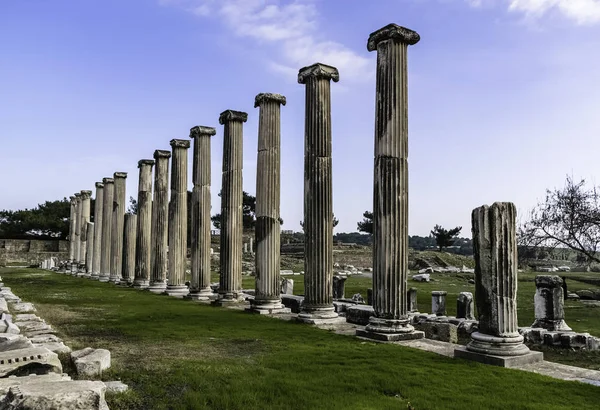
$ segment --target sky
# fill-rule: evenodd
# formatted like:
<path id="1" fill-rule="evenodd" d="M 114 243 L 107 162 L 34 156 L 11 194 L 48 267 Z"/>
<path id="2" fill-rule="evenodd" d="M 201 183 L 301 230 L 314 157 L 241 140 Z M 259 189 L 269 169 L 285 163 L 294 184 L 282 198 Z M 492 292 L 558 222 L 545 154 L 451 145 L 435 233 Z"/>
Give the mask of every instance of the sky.
<path id="1" fill-rule="evenodd" d="M 168 149 L 171 138 L 189 139 L 189 129 L 195 125 L 214 126 L 218 132 L 212 139 L 212 214 L 220 211 L 223 127 L 218 124 L 219 113 L 230 108 L 250 114 L 244 126 L 244 191 L 256 193 L 258 108 L 253 108 L 254 98 L 260 92 L 281 93 L 288 98 L 281 115 L 281 214 L 285 229 L 300 230 L 303 210 L 304 85 L 296 82 L 299 68 L 318 62 L 338 67 L 341 81 L 332 84 L 333 209 L 340 222 L 334 232 L 353 232 L 364 211 L 372 209 L 376 52 L 367 52 L 368 34 L 392 22 L 419 32 L 422 41 L 408 49 L 409 127 L 409 235 L 427 235 L 436 223 L 446 227 L 463 226 L 462 236 L 470 237 L 470 215 L 473 208 L 498 201 L 515 202 L 521 219 L 544 197 L 546 188 L 562 187 L 567 175 L 599 185 L 600 175 L 600 0 L 50 0 L 0 0 L 0 209 L 21 209 L 68 196 L 85 188 L 95 192 L 94 183 L 119 171 L 128 172 L 127 196 L 137 197 L 138 159 L 151 158 L 155 149 Z M 192 188 L 190 153 L 188 188 Z"/>

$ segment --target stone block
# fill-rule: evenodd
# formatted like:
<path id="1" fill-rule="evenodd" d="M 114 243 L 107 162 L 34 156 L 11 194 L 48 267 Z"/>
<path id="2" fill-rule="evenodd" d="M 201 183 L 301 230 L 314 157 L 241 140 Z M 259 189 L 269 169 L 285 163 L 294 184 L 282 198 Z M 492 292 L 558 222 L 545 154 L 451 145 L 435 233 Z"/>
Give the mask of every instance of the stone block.
<path id="1" fill-rule="evenodd" d="M 39 334 L 29 337 L 29 339 L 32 343 L 37 344 L 48 343 L 57 342 L 61 342 L 62 340 L 57 336 L 53 334 L 43 333 L 45 334 Z"/>
<path id="2" fill-rule="evenodd" d="M 369 318 L 375 314 L 372 306 L 368 305 L 354 305 L 356 306 L 351 306 L 346 309 L 346 321 L 349 323 L 357 324 L 366 326 L 369 322 Z"/>
<path id="3" fill-rule="evenodd" d="M 29 348 L 6 351 L 0 353 L 0 377 L 6 377 L 12 375 L 25 375 L 33 373 L 37 374 L 56 373 L 62 373 L 62 366 L 56 354 L 44 348 L 37 348 Z"/>
<path id="4" fill-rule="evenodd" d="M 44 322 L 44 320 L 34 314 L 16 314 L 14 318 L 14 322 L 22 322 L 33 321 Z"/>
<path id="5" fill-rule="evenodd" d="M 294 281 L 293 279 L 283 278 L 281 278 L 281 294 L 293 295 Z"/>
<path id="6" fill-rule="evenodd" d="M 0 334 L 8 333 L 9 334 L 19 334 L 20 330 L 18 326 L 7 320 L 4 320 L 0 319 Z"/>
<path id="7" fill-rule="evenodd" d="M 407 294 L 407 312 L 416 312 L 418 311 L 417 298 L 417 288 L 412 287 L 408 289 Z"/>
<path id="8" fill-rule="evenodd" d="M 121 393 L 126 391 L 130 388 L 125 384 L 120 381 L 106 381 L 108 382 L 104 382 L 106 386 L 107 390 L 107 392 L 114 393 Z"/>
<path id="9" fill-rule="evenodd" d="M 21 313 L 36 312 L 36 309 L 33 304 L 25 302 L 20 302 L 18 303 L 14 303 L 11 307 L 11 311 L 15 312 L 16 313 Z"/>
<path id="10" fill-rule="evenodd" d="M 110 410 L 105 400 L 106 387 L 104 383 L 99 381 L 73 380 L 69 381 L 62 381 L 27 383 L 17 386 L 12 386 L 0 404 L 0 408 L 11 410 L 46 410 L 50 409 L 73 410 L 83 409 L 90 410 Z"/>
<path id="11" fill-rule="evenodd" d="M 461 358 L 474 361 L 485 364 L 509 368 L 514 368 L 529 364 L 535 363 L 543 361 L 543 352 L 530 351 L 526 354 L 515 356 L 501 356 L 485 354 L 477 352 L 469 351 L 465 346 L 458 346 L 454 351 L 454 358 Z"/>
<path id="12" fill-rule="evenodd" d="M 110 368 L 111 360 L 109 351 L 105 349 L 94 349 L 88 347 L 71 353 L 71 358 L 77 370 L 78 375 L 91 377 L 96 376 L 100 376 L 104 370 Z"/>
<path id="13" fill-rule="evenodd" d="M 333 301 L 334 311 L 337 313 L 345 313 L 347 310 L 347 308 L 357 305 L 353 302 L 349 302 L 346 300 L 335 300 L 337 301 Z"/>
<path id="14" fill-rule="evenodd" d="M 425 332 L 425 338 L 433 340 L 437 340 L 445 342 L 454 343 L 458 343 L 458 326 L 450 323 L 438 322 L 422 322 L 414 325 L 415 329 Z"/>
<path id="15" fill-rule="evenodd" d="M 412 276 L 412 280 L 419 282 L 429 282 L 430 280 L 430 274 L 418 274 Z"/>
<path id="16" fill-rule="evenodd" d="M 432 291 L 432 314 L 439 316 L 446 316 L 446 299 L 447 291 Z"/>
<path id="17" fill-rule="evenodd" d="M 0 313 L 9 313 L 9 311 L 6 299 L 2 297 L 1 299 L 0 297 Z"/>
<path id="18" fill-rule="evenodd" d="M 334 277 L 333 275 L 333 299 L 341 299 L 345 297 L 345 282 L 347 278 L 339 275 L 335 275 Z"/>
<path id="19" fill-rule="evenodd" d="M 15 322 L 14 324 L 19 327 L 22 333 L 34 332 L 41 331 L 45 331 L 46 334 L 52 331 L 51 326 L 43 322 L 35 321 L 28 321 L 26 322 Z"/>
<path id="20" fill-rule="evenodd" d="M 34 347 L 31 341 L 25 337 L 21 335 L 13 334 L 2 334 L 0 337 L 0 352 L 3 352 L 13 350 L 32 348 Z"/>
<path id="21" fill-rule="evenodd" d="M 33 346 L 36 347 L 45 348 L 55 353 L 60 354 L 66 354 L 71 353 L 71 348 L 65 345 L 61 342 L 48 342 L 44 343 L 34 343 Z"/>
<path id="22" fill-rule="evenodd" d="M 560 345 L 560 333 L 558 332 L 552 332 L 548 331 L 544 333 L 543 338 L 543 344 L 549 346 L 553 346 Z"/>
<path id="23" fill-rule="evenodd" d="M 28 383 L 40 383 L 62 381 L 66 381 L 71 380 L 71 377 L 66 374 L 52 373 L 42 375 L 38 375 L 34 374 L 20 377 L 12 376 L 5 378 L 0 379 L 0 396 L 6 395 L 11 387 L 20 385 Z"/>
<path id="24" fill-rule="evenodd" d="M 282 302 L 286 307 L 291 309 L 292 313 L 300 313 L 303 304 L 304 298 L 303 296 L 289 295 L 281 295 L 281 298 Z"/>
<path id="25" fill-rule="evenodd" d="M 560 345 L 565 348 L 578 349 L 586 349 L 588 345 L 588 339 L 592 336 L 588 333 L 564 333 L 559 335 L 560 339 Z"/>
<path id="26" fill-rule="evenodd" d="M 474 313 L 473 293 L 469 292 L 460 292 L 460 293 L 457 299 L 457 318 L 463 318 L 469 320 L 475 320 Z"/>

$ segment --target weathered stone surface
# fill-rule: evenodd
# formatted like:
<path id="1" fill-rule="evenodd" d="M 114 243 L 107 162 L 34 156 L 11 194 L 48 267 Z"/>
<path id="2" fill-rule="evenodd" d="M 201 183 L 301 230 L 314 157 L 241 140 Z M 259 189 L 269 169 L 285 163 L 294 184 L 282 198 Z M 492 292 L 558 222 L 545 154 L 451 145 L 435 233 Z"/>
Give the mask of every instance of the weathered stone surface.
<path id="1" fill-rule="evenodd" d="M 93 256 L 94 240 L 95 224 L 92 222 L 88 222 L 86 232 L 86 244 L 87 242 L 86 249 L 86 277 L 91 277 L 93 269 Z"/>
<path id="2" fill-rule="evenodd" d="M 137 214 L 126 214 L 124 217 L 123 251 L 122 273 L 120 283 L 127 284 L 132 284 L 135 277 L 136 240 L 137 234 Z"/>
<path id="3" fill-rule="evenodd" d="M 458 343 L 458 326 L 450 323 L 444 322 L 424 321 L 426 322 L 420 322 L 414 325 L 416 329 L 424 332 L 427 339 L 436 340 L 452 343 Z"/>
<path id="4" fill-rule="evenodd" d="M 90 210 L 91 200 L 92 191 L 86 190 L 81 190 L 81 212 L 79 224 L 79 242 L 80 240 L 79 249 L 79 258 L 78 260 L 79 264 L 83 265 L 83 275 L 79 276 L 84 276 L 87 271 L 87 267 L 85 266 L 87 262 L 87 236 L 88 223 L 90 222 Z"/>
<path id="5" fill-rule="evenodd" d="M 429 282 L 430 280 L 430 274 L 418 274 L 412 276 L 412 280 L 419 282 Z"/>
<path id="6" fill-rule="evenodd" d="M 293 279 L 282 278 L 281 281 L 281 294 L 284 294 L 293 295 L 294 281 Z"/>
<path id="7" fill-rule="evenodd" d="M 104 382 L 106 386 L 107 392 L 116 393 L 121 393 L 126 391 L 130 388 L 125 384 L 120 381 L 106 381 L 108 382 Z"/>
<path id="8" fill-rule="evenodd" d="M 151 261 L 151 275 L 148 290 L 154 293 L 162 293 L 166 288 L 166 284 L 168 265 L 168 218 L 169 196 L 169 164 L 171 156 L 171 152 L 166 150 L 155 150 L 154 155 L 155 162 L 154 181 L 154 196 L 152 208 L 152 233 L 151 246 L 152 250 Z"/>
<path id="9" fill-rule="evenodd" d="M 37 311 L 33 304 L 26 302 L 22 302 L 18 303 L 14 303 L 11 307 L 11 311 L 16 313 L 20 313 L 35 312 Z"/>
<path id="10" fill-rule="evenodd" d="M 149 283 L 151 264 L 151 235 L 152 195 L 152 168 L 155 162 L 149 159 L 143 159 L 138 162 L 139 173 L 137 209 L 136 257 L 133 287 L 144 289 L 148 287 Z"/>
<path id="11" fill-rule="evenodd" d="M 37 348 L 27 348 L 0 352 L 0 377 L 6 377 L 11 375 L 15 375 L 19 376 L 33 373 L 40 374 L 44 374 L 52 372 L 57 373 L 62 373 L 62 366 L 56 354 L 44 348 Z"/>
<path id="12" fill-rule="evenodd" d="M 84 349 L 72 352 L 71 354 L 71 358 L 77 370 L 78 375 L 91 377 L 96 376 L 100 376 L 104 370 L 110 368 L 111 360 L 110 351 L 103 349 L 94 349 L 89 347 Z"/>
<path id="13" fill-rule="evenodd" d="M 81 207 L 82 203 L 81 194 L 80 192 L 74 194 L 75 198 L 75 229 L 73 237 L 75 251 L 74 252 L 74 259 L 72 260 L 71 271 L 71 275 L 76 275 L 78 271 L 78 266 L 80 262 L 81 241 L 80 237 L 81 225 L 81 219 L 82 211 Z"/>
<path id="14" fill-rule="evenodd" d="M 531 327 L 540 327 L 552 331 L 570 331 L 571 329 L 564 320 L 564 312 L 563 281 L 559 276 L 553 275 L 537 275 L 535 280 L 536 286 L 536 292 L 534 297 L 535 311 L 535 320 Z"/>
<path id="15" fill-rule="evenodd" d="M 100 267 L 100 271 L 98 279 L 102 282 L 108 282 L 110 277 L 111 259 L 112 235 L 112 209 L 114 197 L 114 178 L 103 178 L 103 191 L 102 220 L 101 247 L 100 252 L 101 256 Z"/>
<path id="16" fill-rule="evenodd" d="M 408 289 L 407 296 L 407 311 L 412 313 L 413 312 L 417 312 L 418 310 L 417 297 L 417 288 L 412 287 Z"/>
<path id="17" fill-rule="evenodd" d="M 75 247 L 76 241 L 75 243 L 76 220 L 76 196 L 70 196 L 70 205 L 69 228 L 69 260 L 70 262 L 74 261 L 75 257 Z"/>
<path id="18" fill-rule="evenodd" d="M 124 218 L 126 207 L 126 184 L 127 172 L 115 172 L 113 176 L 114 182 L 114 189 L 112 209 L 111 240 L 111 264 L 109 281 L 113 283 L 119 283 L 122 279 L 123 257 Z"/>
<path id="19" fill-rule="evenodd" d="M 457 313 L 456 318 L 463 318 L 469 320 L 475 320 L 474 313 L 474 305 L 473 296 L 471 292 L 461 292 L 457 299 Z"/>
<path id="20" fill-rule="evenodd" d="M 432 291 L 432 314 L 439 316 L 446 316 L 446 299 L 447 291 Z"/>
<path id="21" fill-rule="evenodd" d="M 9 311 L 7 303 L 7 300 L 3 297 L 1 297 L 0 300 L 0 313 L 8 313 Z"/>
<path id="22" fill-rule="evenodd" d="M 337 275 L 333 275 L 333 298 L 336 299 L 343 299 L 345 296 L 345 282 L 348 278 Z"/>
<path id="23" fill-rule="evenodd" d="M 33 346 L 36 347 L 41 348 L 45 348 L 55 353 L 60 354 L 66 354 L 71 353 L 72 349 L 64 344 L 65 343 L 59 342 L 48 342 L 44 343 L 34 343 Z"/>
<path id="24" fill-rule="evenodd" d="M 19 328 L 23 333 L 40 331 L 51 332 L 52 330 L 51 326 L 43 322 L 35 321 L 29 321 L 25 322 L 15 322 L 14 324 L 19 327 Z"/>
<path id="25" fill-rule="evenodd" d="M 6 395 L 11 387 L 25 384 L 34 383 L 44 383 L 62 381 L 66 381 L 71 380 L 70 376 L 66 374 L 52 373 L 42 375 L 38 375 L 34 374 L 20 377 L 12 376 L 5 378 L 0 379 L 0 396 Z"/>
<path id="26" fill-rule="evenodd" d="M 92 270 L 91 279 L 99 279 L 102 256 L 102 239 L 103 217 L 103 209 L 104 187 L 103 183 L 99 182 L 96 182 L 96 194 L 94 208 L 94 222 L 95 226 L 94 229 Z"/>
<path id="27" fill-rule="evenodd" d="M 14 386 L 10 388 L 7 394 L 0 404 L 0 408 L 8 410 L 48 410 L 52 409 L 71 410 L 109 410 L 105 400 L 105 395 L 106 387 L 104 383 L 99 381 L 92 381 L 78 380 L 76 381 L 61 381 L 26 383 L 18 386 Z"/>
<path id="28" fill-rule="evenodd" d="M 292 313 L 298 313 L 301 311 L 304 300 L 304 298 L 305 297 L 301 296 L 282 294 L 281 297 L 283 305 L 287 308 L 290 308 Z"/>
<path id="29" fill-rule="evenodd" d="M 357 305 L 355 306 L 347 307 L 346 312 L 346 321 L 349 323 L 357 324 L 366 326 L 369 322 L 369 318 L 374 315 L 374 310 L 372 306 L 366 305 Z"/>
<path id="30" fill-rule="evenodd" d="M 34 346 L 30 340 L 25 337 L 21 335 L 15 334 L 9 334 L 5 333 L 0 335 L 0 352 L 3 352 L 13 350 L 33 348 Z"/>
<path id="31" fill-rule="evenodd" d="M 53 334 L 43 333 L 29 337 L 30 341 L 35 344 L 52 343 L 57 343 L 63 341 L 59 337 Z"/>

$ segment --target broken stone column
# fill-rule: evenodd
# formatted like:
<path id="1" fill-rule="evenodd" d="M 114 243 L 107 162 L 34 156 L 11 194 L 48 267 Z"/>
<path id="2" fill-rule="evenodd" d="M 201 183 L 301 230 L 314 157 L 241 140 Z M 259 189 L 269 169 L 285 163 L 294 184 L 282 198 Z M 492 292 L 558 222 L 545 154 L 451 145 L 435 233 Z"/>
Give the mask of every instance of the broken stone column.
<path id="1" fill-rule="evenodd" d="M 137 227 L 137 214 L 125 214 L 124 219 L 123 253 L 122 272 L 121 284 L 132 284 L 135 276 L 136 247 Z"/>
<path id="2" fill-rule="evenodd" d="M 467 320 L 475 320 L 474 311 L 473 296 L 471 292 L 461 292 L 457 299 L 457 313 L 456 318 L 463 318 Z"/>
<path id="3" fill-rule="evenodd" d="M 220 305 L 240 301 L 241 297 L 241 273 L 243 220 L 242 216 L 243 194 L 243 178 L 242 174 L 243 166 L 243 123 L 247 121 L 247 113 L 230 110 L 226 110 L 220 114 L 219 123 L 224 126 L 223 165 L 222 170 L 220 252 L 220 275 L 218 297 L 214 304 Z"/>
<path id="4" fill-rule="evenodd" d="M 256 278 L 255 287 L 255 298 L 251 302 L 251 311 L 262 313 L 278 313 L 289 312 L 281 302 L 280 289 L 280 152 L 281 129 L 280 106 L 286 104 L 286 98 L 280 94 L 262 93 L 255 97 L 254 108 L 259 107 L 258 143 L 256 185 L 256 221 L 255 230 L 256 242 L 255 265 Z M 252 237 L 249 243 L 249 251 L 254 254 Z"/>
<path id="5" fill-rule="evenodd" d="M 333 303 L 333 218 L 332 195 L 332 152 L 330 81 L 339 82 L 339 73 L 335 67 L 318 63 L 299 70 L 298 82 L 305 85 L 305 148 L 304 171 L 304 214 L 305 254 L 304 268 L 305 297 L 301 313 L 298 316 L 298 320 L 309 323 L 337 318 Z"/>
<path id="6" fill-rule="evenodd" d="M 96 191 L 94 213 L 94 222 L 95 226 L 94 231 L 94 241 L 93 239 L 94 246 L 93 250 L 92 271 L 91 278 L 95 280 L 99 279 L 101 265 L 102 245 L 103 208 L 104 186 L 102 182 L 96 182 Z"/>
<path id="7" fill-rule="evenodd" d="M 80 256 L 81 252 L 81 226 L 82 204 L 81 193 L 79 192 L 74 194 L 75 198 L 75 233 L 74 237 L 75 241 L 74 246 L 75 251 L 74 257 L 74 261 L 71 267 L 71 275 L 76 275 L 79 269 L 79 265 L 81 262 Z"/>
<path id="8" fill-rule="evenodd" d="M 447 291 L 432 291 L 432 314 L 439 316 L 446 316 L 446 299 Z"/>
<path id="9" fill-rule="evenodd" d="M 334 275 L 333 278 L 333 299 L 341 299 L 345 298 L 345 282 L 348 278 L 338 275 Z"/>
<path id="10" fill-rule="evenodd" d="M 572 330 L 566 323 L 564 319 L 564 308 L 563 281 L 559 276 L 553 275 L 537 275 L 535 279 L 536 291 L 534 298 L 535 310 L 535 320 L 531 327 L 536 328 L 543 328 L 552 331 L 570 331 Z"/>
<path id="11" fill-rule="evenodd" d="M 94 226 L 95 224 L 91 222 L 87 222 L 86 237 L 86 277 L 91 277 L 92 273 L 93 259 L 94 237 Z"/>
<path id="12" fill-rule="evenodd" d="M 150 159 L 143 159 L 138 162 L 139 174 L 137 210 L 136 248 L 135 269 L 133 287 L 143 289 L 147 288 L 149 284 L 151 261 L 151 233 L 152 195 L 152 168 L 155 162 Z"/>
<path id="13" fill-rule="evenodd" d="M 189 298 L 196 300 L 209 300 L 214 294 L 210 286 L 211 262 L 211 217 L 210 213 L 211 209 L 211 137 L 217 133 L 214 127 L 197 126 L 190 129 L 190 138 L 194 140 L 193 159 L 193 171 L 192 176 L 193 182 L 191 218 L 191 277 Z"/>
<path id="14" fill-rule="evenodd" d="M 165 293 L 170 296 L 183 297 L 188 294 L 189 290 L 185 284 L 185 280 L 187 247 L 187 186 L 188 164 L 188 150 L 190 146 L 190 140 L 174 139 L 169 142 L 172 148 L 172 158 L 171 187 L 169 221 L 169 226 L 168 230 L 169 238 L 168 267 L 168 281 Z"/>
<path id="15" fill-rule="evenodd" d="M 420 39 L 419 33 L 394 24 L 390 24 L 370 34 L 367 46 L 368 51 L 377 51 L 376 101 L 374 163 L 373 226 L 373 298 L 374 316 L 370 317 L 369 323 L 364 330 L 357 330 L 357 335 L 375 339 L 389 341 L 422 338 L 425 333 L 414 330 L 407 313 L 408 237 L 408 99 L 407 58 L 408 46 L 416 44 Z"/>
<path id="16" fill-rule="evenodd" d="M 86 265 L 87 261 L 87 225 L 90 221 L 90 211 L 91 199 L 92 191 L 86 190 L 82 190 L 80 198 L 81 198 L 81 204 L 80 227 L 79 231 L 80 237 L 80 257 L 79 264 L 80 262 L 79 276 L 85 276 L 87 269 Z"/>
<path id="17" fill-rule="evenodd" d="M 523 337 L 518 333 L 517 310 L 517 255 L 516 230 L 516 209 L 513 203 L 506 202 L 497 202 L 490 206 L 486 205 L 472 210 L 472 225 L 474 256 L 475 262 L 476 300 L 479 319 L 478 331 L 471 334 L 471 342 L 465 347 L 455 348 L 455 356 L 490 364 L 506 367 L 511 367 L 543 360 L 542 352 L 531 352 L 523 342 Z"/>
<path id="18" fill-rule="evenodd" d="M 126 207 L 126 184 L 127 172 L 115 172 L 113 176 L 114 178 L 114 188 L 112 212 L 112 219 L 111 236 L 112 240 L 111 255 L 111 274 L 109 280 L 113 283 L 119 283 L 122 277 L 123 245 L 124 218 Z"/>
<path id="19" fill-rule="evenodd" d="M 102 220 L 101 253 L 101 259 L 99 281 L 104 282 L 108 282 L 110 277 L 111 251 L 112 237 L 111 233 L 112 225 L 112 210 L 114 190 L 114 182 L 113 178 L 103 178 L 104 192 L 103 191 Z"/>
<path id="20" fill-rule="evenodd" d="M 71 264 L 75 259 L 75 241 L 76 219 L 76 196 L 70 196 L 70 206 L 69 229 L 69 260 Z"/>
<path id="21" fill-rule="evenodd" d="M 169 161 L 171 157 L 171 152 L 166 150 L 155 150 L 154 155 L 155 162 L 154 175 L 154 193 L 152 206 L 151 253 L 151 272 L 150 283 L 147 289 L 154 293 L 161 293 L 165 291 L 167 285 L 168 253 L 168 236 L 169 194 Z"/>
<path id="22" fill-rule="evenodd" d="M 416 312 L 418 311 L 417 298 L 417 288 L 412 287 L 408 289 L 407 296 L 407 311 L 410 312 Z"/>
<path id="23" fill-rule="evenodd" d="M 282 278 L 281 281 L 281 294 L 293 295 L 294 280 L 292 279 Z"/>

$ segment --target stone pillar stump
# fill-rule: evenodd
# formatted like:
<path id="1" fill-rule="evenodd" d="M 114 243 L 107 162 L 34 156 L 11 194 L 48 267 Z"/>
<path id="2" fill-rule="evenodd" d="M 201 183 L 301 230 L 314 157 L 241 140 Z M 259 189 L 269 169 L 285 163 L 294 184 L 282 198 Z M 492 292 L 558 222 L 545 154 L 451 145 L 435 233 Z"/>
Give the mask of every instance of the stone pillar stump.
<path id="1" fill-rule="evenodd" d="M 573 330 L 565 323 L 563 285 L 563 281 L 561 277 L 556 275 L 537 275 L 535 279 L 536 291 L 534 298 L 535 310 L 535 320 L 531 327 L 536 328 L 543 328 L 552 331 L 569 331 Z"/>

